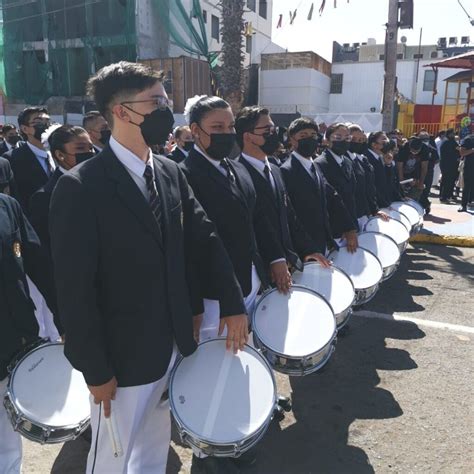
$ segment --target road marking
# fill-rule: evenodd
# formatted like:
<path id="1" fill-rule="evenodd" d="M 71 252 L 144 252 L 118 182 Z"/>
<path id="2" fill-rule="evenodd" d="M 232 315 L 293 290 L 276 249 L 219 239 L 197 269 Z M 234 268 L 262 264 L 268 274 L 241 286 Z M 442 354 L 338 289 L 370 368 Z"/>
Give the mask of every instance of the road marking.
<path id="1" fill-rule="evenodd" d="M 456 332 L 462 332 L 472 334 L 474 334 L 474 327 L 467 326 L 435 321 L 416 318 L 402 316 L 395 313 L 391 314 L 379 313 L 371 311 L 355 311 L 353 315 L 368 318 L 374 318 L 387 320 L 392 321 L 409 322 L 414 323 L 420 326 L 424 326 L 439 329 L 444 329 Z"/>

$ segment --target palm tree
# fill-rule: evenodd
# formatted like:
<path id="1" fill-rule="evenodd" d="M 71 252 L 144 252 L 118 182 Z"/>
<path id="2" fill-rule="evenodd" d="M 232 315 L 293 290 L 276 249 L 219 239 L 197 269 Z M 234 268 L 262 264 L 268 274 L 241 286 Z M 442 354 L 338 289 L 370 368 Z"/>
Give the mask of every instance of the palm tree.
<path id="1" fill-rule="evenodd" d="M 222 10 L 222 25 L 221 29 L 222 43 L 222 66 L 220 87 L 224 98 L 228 101 L 234 111 L 239 109 L 243 100 L 242 87 L 242 75 L 244 55 L 242 50 L 243 46 L 244 22 L 243 16 L 245 3 L 245 0 L 221 0 L 219 4 Z"/>

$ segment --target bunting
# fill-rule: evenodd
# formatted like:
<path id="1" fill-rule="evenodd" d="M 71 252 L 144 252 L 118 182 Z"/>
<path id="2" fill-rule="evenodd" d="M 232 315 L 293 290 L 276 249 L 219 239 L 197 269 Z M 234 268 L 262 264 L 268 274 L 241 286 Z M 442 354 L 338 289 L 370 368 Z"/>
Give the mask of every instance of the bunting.
<path id="1" fill-rule="evenodd" d="M 290 25 L 292 25 L 295 19 L 297 13 L 297 9 L 295 9 L 293 13 L 293 15 L 291 11 L 290 12 Z"/>
<path id="2" fill-rule="evenodd" d="M 293 11 L 289 11 L 289 25 L 293 25 L 296 17 L 298 8 Z M 313 17 L 314 7 L 314 2 L 312 2 L 307 16 L 307 21 L 311 21 Z M 326 6 L 326 0 L 322 0 L 318 11 L 320 16 L 321 16 Z M 283 14 L 279 14 L 278 20 L 276 28 L 281 28 L 283 21 Z M 334 0 L 334 8 L 337 8 L 337 0 Z M 346 0 L 348 5 L 350 2 L 350 0 Z"/>
<path id="3" fill-rule="evenodd" d="M 310 20 L 308 21 L 312 20 L 313 11 L 314 7 L 314 3 L 312 3 L 311 6 L 307 19 Z"/>
<path id="4" fill-rule="evenodd" d="M 276 29 L 277 28 L 281 28 L 282 26 L 283 14 L 281 14 L 279 15 L 279 19 L 277 25 Z"/>

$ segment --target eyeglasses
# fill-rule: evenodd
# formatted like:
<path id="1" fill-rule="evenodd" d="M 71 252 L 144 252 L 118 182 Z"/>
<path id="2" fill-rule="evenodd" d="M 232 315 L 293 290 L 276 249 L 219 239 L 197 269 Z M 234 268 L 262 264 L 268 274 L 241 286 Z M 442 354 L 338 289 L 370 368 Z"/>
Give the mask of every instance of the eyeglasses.
<path id="1" fill-rule="evenodd" d="M 259 127 L 255 127 L 251 133 L 258 135 L 262 135 L 272 134 L 276 132 L 276 127 L 274 126 L 267 125 L 265 126 Z M 258 130 L 263 130 L 263 134 L 260 134 L 252 133 Z"/>
<path id="2" fill-rule="evenodd" d="M 167 97 L 163 96 L 157 96 L 156 98 L 150 99 L 131 101 L 129 101 L 121 102 L 121 105 L 129 104 L 146 103 L 151 103 L 155 105 L 157 109 L 163 110 L 170 106 L 170 102 Z"/>
<path id="3" fill-rule="evenodd" d="M 352 141 L 352 136 L 350 135 L 343 136 L 335 134 L 334 134 L 330 136 L 330 139 L 333 141 L 348 141 L 348 142 Z"/>
<path id="4" fill-rule="evenodd" d="M 33 127 L 37 125 L 49 124 L 50 122 L 50 118 L 48 117 L 49 118 L 35 119 L 27 124 L 29 125 L 27 126 L 31 126 Z"/>

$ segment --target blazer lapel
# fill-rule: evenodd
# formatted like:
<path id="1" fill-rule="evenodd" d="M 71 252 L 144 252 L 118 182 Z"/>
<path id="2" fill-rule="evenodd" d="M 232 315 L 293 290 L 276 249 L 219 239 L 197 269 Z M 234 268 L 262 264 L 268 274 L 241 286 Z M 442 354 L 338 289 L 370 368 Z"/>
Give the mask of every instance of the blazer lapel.
<path id="1" fill-rule="evenodd" d="M 161 202 L 161 206 L 163 225 L 162 233 L 165 244 L 166 243 L 167 231 L 169 228 L 169 212 L 171 208 L 170 202 L 171 192 L 171 181 L 164 167 L 160 161 L 153 156 L 154 169 L 155 173 L 155 181 L 160 198 Z"/>
<path id="2" fill-rule="evenodd" d="M 316 196 L 319 197 L 319 189 L 317 189 L 321 187 L 321 180 L 318 178 L 319 186 L 306 170 L 296 157 L 292 156 L 291 158 L 292 162 L 292 165 L 297 171 L 300 175 L 301 180 L 309 184 L 311 189 Z M 315 166 L 316 168 L 316 163 Z"/>
<path id="3" fill-rule="evenodd" d="M 116 189 L 119 197 L 123 203 L 136 217 L 153 236 L 159 245 L 163 248 L 162 234 L 158 222 L 153 214 L 149 205 L 145 198 L 123 165 L 119 161 L 108 145 L 102 152 L 102 159 L 109 176 L 117 185 Z M 159 191 L 161 197 L 163 193 Z"/>

